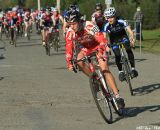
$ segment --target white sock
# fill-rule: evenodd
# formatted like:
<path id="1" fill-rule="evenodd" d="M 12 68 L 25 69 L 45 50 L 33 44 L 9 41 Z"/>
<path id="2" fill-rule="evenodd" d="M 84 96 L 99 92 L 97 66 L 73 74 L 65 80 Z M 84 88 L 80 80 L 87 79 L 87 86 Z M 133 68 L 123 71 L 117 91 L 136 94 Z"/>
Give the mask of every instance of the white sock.
<path id="1" fill-rule="evenodd" d="M 118 94 L 116 94 L 115 97 L 118 98 L 121 96 Z"/>
<path id="2" fill-rule="evenodd" d="M 135 68 L 133 67 L 130 69 L 135 70 Z"/>

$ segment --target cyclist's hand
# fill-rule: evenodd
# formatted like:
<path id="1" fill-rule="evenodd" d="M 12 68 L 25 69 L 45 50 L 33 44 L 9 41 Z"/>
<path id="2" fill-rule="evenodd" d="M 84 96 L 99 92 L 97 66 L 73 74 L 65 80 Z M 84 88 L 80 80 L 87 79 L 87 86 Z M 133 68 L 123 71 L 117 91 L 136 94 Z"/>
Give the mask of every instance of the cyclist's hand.
<path id="1" fill-rule="evenodd" d="M 111 48 L 107 46 L 106 47 L 106 52 L 111 52 Z"/>
<path id="2" fill-rule="evenodd" d="M 132 47 L 135 47 L 135 39 L 134 38 L 130 38 L 130 43 Z"/>

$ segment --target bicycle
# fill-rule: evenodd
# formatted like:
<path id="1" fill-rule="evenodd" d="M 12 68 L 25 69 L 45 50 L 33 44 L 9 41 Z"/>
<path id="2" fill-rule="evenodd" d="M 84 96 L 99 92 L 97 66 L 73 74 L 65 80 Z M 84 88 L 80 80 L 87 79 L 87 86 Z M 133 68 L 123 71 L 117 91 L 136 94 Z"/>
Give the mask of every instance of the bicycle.
<path id="1" fill-rule="evenodd" d="M 73 59 L 71 61 L 73 65 L 73 70 L 76 74 L 77 72 L 78 67 L 77 63 L 81 61 L 82 61 L 89 64 L 88 65 L 92 73 L 92 75 L 89 79 L 90 87 L 94 100 L 99 111 L 101 115 L 106 122 L 110 124 L 113 122 L 113 116 L 112 107 L 113 107 L 115 111 L 119 116 L 123 116 L 123 108 L 120 108 L 117 103 L 116 100 L 116 99 L 113 93 L 110 89 L 106 81 L 103 73 L 98 65 L 98 62 L 96 57 L 95 59 L 96 53 L 97 52 L 95 52 L 79 60 L 77 60 L 74 56 Z"/>
<path id="2" fill-rule="evenodd" d="M 31 31 L 31 25 L 29 25 L 27 31 L 27 37 L 29 41 L 31 38 L 31 33 L 30 35 Z"/>
<path id="3" fill-rule="evenodd" d="M 133 77 L 131 73 L 131 68 L 129 64 L 129 61 L 126 55 L 125 50 L 124 44 L 127 44 L 125 43 L 119 42 L 115 44 L 118 45 L 119 49 L 120 49 L 121 61 L 122 67 L 122 71 L 123 71 L 125 76 L 125 80 L 127 83 L 128 84 L 131 96 L 133 96 L 133 90 L 131 82 L 131 80 Z M 112 46 L 114 46 L 113 44 Z"/>
<path id="4" fill-rule="evenodd" d="M 53 43 L 52 41 L 54 48 L 54 49 L 57 53 L 59 48 L 60 48 L 59 41 L 60 41 L 59 34 L 59 30 L 57 29 L 53 29 L 52 33 L 53 39 Z"/>
<path id="5" fill-rule="evenodd" d="M 46 55 L 50 56 L 50 50 L 52 46 L 52 40 L 53 42 L 52 35 L 52 27 L 45 27 L 44 30 L 47 31 L 48 31 L 45 41 L 46 44 L 45 45 Z"/>

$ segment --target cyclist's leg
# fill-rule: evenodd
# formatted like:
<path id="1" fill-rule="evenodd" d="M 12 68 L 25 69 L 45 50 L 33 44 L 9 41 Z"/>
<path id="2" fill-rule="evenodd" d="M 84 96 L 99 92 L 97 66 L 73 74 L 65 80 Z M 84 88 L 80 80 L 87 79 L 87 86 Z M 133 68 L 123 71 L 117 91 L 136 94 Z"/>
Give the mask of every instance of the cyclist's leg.
<path id="1" fill-rule="evenodd" d="M 11 35 L 11 42 L 13 42 L 14 38 L 14 20 L 12 19 L 10 23 L 11 33 L 10 31 Z"/>
<path id="2" fill-rule="evenodd" d="M 48 44 L 49 33 L 49 29 L 46 29 L 45 32 L 45 36 L 44 34 L 45 38 L 44 36 L 45 40 L 45 46 L 47 42 Z"/>
<path id="3" fill-rule="evenodd" d="M 130 64 L 132 68 L 135 68 L 135 64 L 134 55 L 130 45 L 128 44 L 124 44 L 124 46 L 126 50 Z"/>
<path id="4" fill-rule="evenodd" d="M 99 65 L 102 71 L 103 72 L 107 82 L 110 87 L 115 95 L 116 96 L 118 97 L 119 95 L 118 87 L 117 87 L 114 77 L 110 71 L 108 65 L 106 61 L 102 59 L 100 59 L 98 60 L 99 64 Z"/>
<path id="5" fill-rule="evenodd" d="M 83 73 L 89 77 L 91 77 L 91 73 L 92 75 L 91 71 L 87 65 L 83 62 L 78 62 L 78 64 Z M 86 56 L 85 52 L 82 50 L 81 50 L 78 55 L 77 58 L 77 60 L 81 59 L 85 56 Z"/>
<path id="6" fill-rule="evenodd" d="M 25 23 L 25 37 L 27 37 L 28 28 L 29 24 L 28 21 L 23 22 Z"/>
<path id="7" fill-rule="evenodd" d="M 104 75 L 107 82 L 107 83 L 112 90 L 115 96 L 116 100 L 117 103 L 119 108 L 124 108 L 125 106 L 124 99 L 120 97 L 118 88 L 116 84 L 114 76 L 112 74 L 109 69 L 107 62 L 103 59 L 99 59 L 99 61 L 98 59 L 99 65 Z"/>
<path id="8" fill-rule="evenodd" d="M 45 45 L 45 30 L 43 26 L 42 33 L 42 45 Z"/>
<path id="9" fill-rule="evenodd" d="M 117 66 L 119 71 L 122 71 L 121 56 L 119 48 L 115 48 L 117 49 L 113 49 L 113 51 L 115 55 L 115 62 Z"/>
<path id="10" fill-rule="evenodd" d="M 131 67 L 132 77 L 137 77 L 138 75 L 138 73 L 136 69 L 135 68 L 135 61 L 133 52 L 130 45 L 126 44 L 125 43 L 125 48 L 128 55 L 128 57 Z"/>

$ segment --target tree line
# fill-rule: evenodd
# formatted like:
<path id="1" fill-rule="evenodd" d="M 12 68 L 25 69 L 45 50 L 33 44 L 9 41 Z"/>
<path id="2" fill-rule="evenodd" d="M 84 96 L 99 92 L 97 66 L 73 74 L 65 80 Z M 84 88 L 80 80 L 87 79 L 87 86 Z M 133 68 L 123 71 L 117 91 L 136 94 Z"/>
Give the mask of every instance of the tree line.
<path id="1" fill-rule="evenodd" d="M 110 5 L 115 7 L 117 11 L 117 15 L 125 19 L 129 20 L 133 20 L 133 17 L 137 7 L 140 6 L 142 11 L 144 14 L 144 21 L 143 28 L 146 29 L 150 29 L 159 28 L 160 26 L 160 0 L 112 0 L 112 5 Z M 69 7 L 69 5 L 73 3 L 77 3 L 79 5 L 81 13 L 86 15 L 87 20 L 90 20 L 91 18 L 91 14 L 93 13 L 95 6 L 96 3 L 98 2 L 102 3 L 104 9 L 106 8 L 105 1 L 106 0 L 61 0 L 61 12 L 62 12 Z M 19 0 L 0 0 L 0 6 L 1 8 L 12 7 L 18 4 Z M 22 0 L 20 1 L 24 2 L 24 7 L 26 8 L 30 7 L 29 8 L 37 9 L 37 0 Z M 41 5 L 42 7 L 51 6 L 55 6 L 56 4 L 56 0 L 41 0 Z"/>

